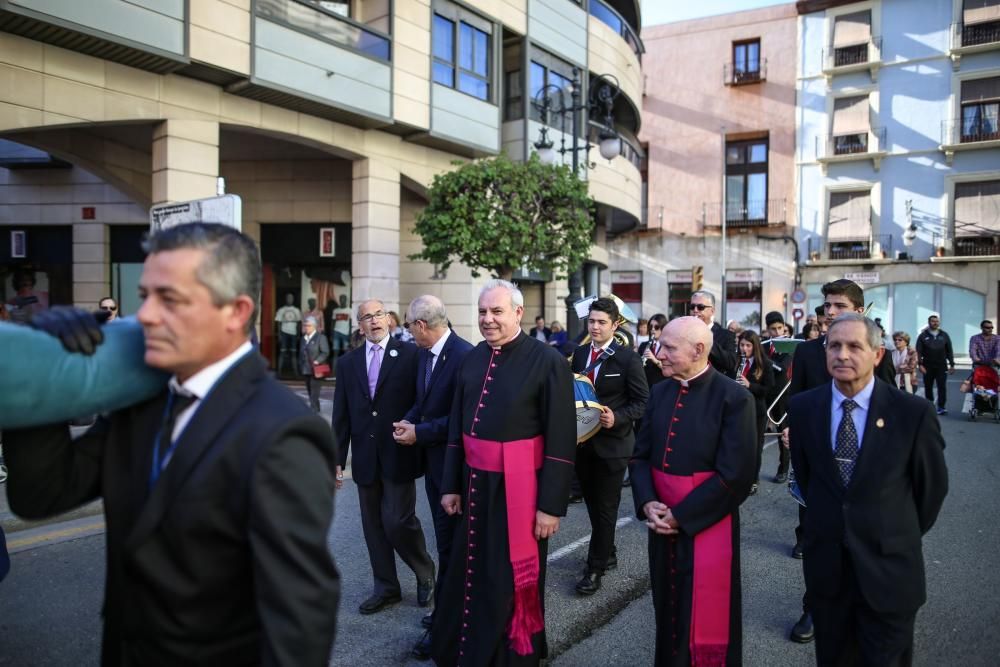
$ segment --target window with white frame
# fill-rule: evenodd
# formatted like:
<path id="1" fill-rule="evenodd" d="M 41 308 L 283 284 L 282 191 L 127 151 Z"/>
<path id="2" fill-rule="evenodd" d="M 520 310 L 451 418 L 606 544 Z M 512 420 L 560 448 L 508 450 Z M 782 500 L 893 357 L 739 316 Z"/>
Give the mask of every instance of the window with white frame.
<path id="1" fill-rule="evenodd" d="M 956 183 L 954 197 L 954 254 L 960 256 L 992 255 L 1000 254 L 1000 177 L 999 179 Z"/>
<path id="2" fill-rule="evenodd" d="M 963 0 L 962 22 L 961 29 L 961 46 L 965 47 L 996 43 L 1000 41 L 1000 0 Z"/>
<path id="3" fill-rule="evenodd" d="M 867 63 L 869 59 L 869 44 L 872 38 L 871 21 L 872 16 L 871 9 L 847 14 L 838 15 L 834 19 L 832 59 L 834 68 Z"/>
<path id="4" fill-rule="evenodd" d="M 871 190 L 860 191 L 836 192 L 830 193 L 827 237 L 829 259 L 868 259 L 871 255 Z"/>
<path id="5" fill-rule="evenodd" d="M 834 100 L 832 127 L 832 155 L 845 155 L 869 152 L 870 110 L 869 96 L 865 95 L 838 98 Z"/>
<path id="6" fill-rule="evenodd" d="M 961 143 L 1000 140 L 1000 76 L 983 78 L 962 80 L 961 85 Z"/>

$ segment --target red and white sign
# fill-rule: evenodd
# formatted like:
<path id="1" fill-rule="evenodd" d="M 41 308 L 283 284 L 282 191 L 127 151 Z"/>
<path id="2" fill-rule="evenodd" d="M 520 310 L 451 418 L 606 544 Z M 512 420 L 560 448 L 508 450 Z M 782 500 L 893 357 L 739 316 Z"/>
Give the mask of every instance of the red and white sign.
<path id="1" fill-rule="evenodd" d="M 797 321 L 802 319 L 804 316 L 804 310 L 800 308 L 794 308 L 792 313 L 793 319 Z"/>

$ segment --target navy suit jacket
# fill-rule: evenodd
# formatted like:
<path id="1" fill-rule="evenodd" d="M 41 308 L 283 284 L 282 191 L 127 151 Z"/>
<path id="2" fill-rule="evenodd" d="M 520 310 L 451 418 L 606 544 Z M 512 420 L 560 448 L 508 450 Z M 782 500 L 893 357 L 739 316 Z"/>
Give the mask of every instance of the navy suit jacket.
<path id="1" fill-rule="evenodd" d="M 932 404 L 876 379 L 859 454 L 849 486 L 845 489 L 834 459 L 831 438 L 831 382 L 792 397 L 789 403 L 791 451 L 795 472 L 807 504 L 804 541 L 804 573 L 809 597 L 832 598 L 842 591 L 845 551 L 849 556 L 857 587 L 875 612 L 912 613 L 926 601 L 921 537 L 933 526 L 948 489 L 948 476 L 943 452 L 944 443 Z"/>
<path id="2" fill-rule="evenodd" d="M 440 356 L 433 370 L 428 387 L 424 388 L 424 377 L 430 358 L 429 350 L 419 350 L 416 380 L 416 400 L 405 419 L 415 425 L 416 442 L 425 455 L 425 472 L 432 477 L 439 488 L 444 465 L 445 449 L 458 371 L 467 353 L 474 348 L 471 344 L 452 332 L 443 346 Z"/>
<path id="3" fill-rule="evenodd" d="M 344 469 L 347 464 L 348 448 L 352 449 L 352 475 L 356 484 L 372 485 L 378 477 L 398 483 L 414 480 L 422 474 L 421 453 L 417 448 L 398 445 L 393 437 L 393 422 L 400 421 L 415 401 L 418 347 L 409 343 L 404 343 L 390 337 L 382 360 L 374 397 L 369 397 L 366 345 L 362 345 L 340 357 L 336 365 L 336 384 L 333 404 L 332 425 L 339 449 L 339 465 Z"/>

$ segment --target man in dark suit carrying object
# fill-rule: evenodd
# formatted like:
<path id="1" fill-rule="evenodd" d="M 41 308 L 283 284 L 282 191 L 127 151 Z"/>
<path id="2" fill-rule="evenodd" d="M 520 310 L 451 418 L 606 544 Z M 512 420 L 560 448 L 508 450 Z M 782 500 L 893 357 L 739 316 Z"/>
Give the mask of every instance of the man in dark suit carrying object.
<path id="1" fill-rule="evenodd" d="M 420 348 L 416 379 L 416 400 L 404 419 L 393 424 L 395 441 L 403 446 L 414 446 L 423 453 L 425 490 L 433 518 L 438 555 L 438 572 L 435 601 L 439 598 L 449 560 L 454 533 L 459 521 L 458 515 L 449 516 L 441 505 L 441 486 L 451 410 L 455 391 L 457 373 L 466 354 L 472 349 L 472 345 L 450 330 L 444 304 L 434 295 L 423 295 L 413 300 L 407 309 L 405 326 L 413 336 L 416 344 Z M 424 617 L 422 623 L 428 630 L 413 648 L 413 654 L 420 659 L 429 659 L 431 647 L 430 629 L 433 619 L 433 612 Z"/>
<path id="2" fill-rule="evenodd" d="M 424 535 L 415 511 L 415 479 L 422 475 L 421 451 L 396 444 L 393 423 L 401 420 L 414 403 L 416 388 L 417 348 L 409 343 L 403 343 L 389 336 L 387 310 L 380 300 L 367 300 L 358 305 L 356 316 L 366 342 L 338 359 L 332 417 L 333 430 L 339 443 L 338 478 L 346 466 L 349 446 L 353 450 L 352 463 L 353 479 L 358 489 L 362 526 L 374 578 L 374 593 L 359 606 L 360 614 L 373 614 L 401 600 L 401 591 L 396 569 L 395 550 L 416 575 L 418 604 L 424 608 L 430 604 L 434 586 L 434 564 L 427 552 Z"/>
<path id="3" fill-rule="evenodd" d="M 834 381 L 792 397 L 789 407 L 791 451 L 795 470 L 807 507 L 803 550 L 807 595 L 814 618 L 817 665 L 911 665 L 915 614 L 926 598 L 921 538 L 933 526 L 947 492 L 948 479 L 939 424 L 931 403 L 902 392 L 874 377 L 874 369 L 883 352 L 879 327 L 859 313 L 849 313 L 835 319 L 829 329 L 826 349 L 827 367 Z"/>
<path id="4" fill-rule="evenodd" d="M 628 347 L 621 347 L 615 342 L 613 334 L 618 327 L 619 310 L 614 301 L 608 298 L 599 298 L 592 302 L 586 322 L 592 343 L 577 348 L 571 361 L 574 373 L 586 374 L 595 385 L 598 401 L 607 408 L 600 416 L 601 428 L 577 449 L 576 472 L 588 510 L 592 531 L 586 567 L 582 578 L 575 586 L 580 595 L 591 595 L 601 588 L 601 579 L 606 570 L 617 565 L 614 538 L 623 478 L 635 443 L 634 422 L 642 417 L 649 397 L 649 390 L 639 356 Z"/>
<path id="5" fill-rule="evenodd" d="M 137 315 L 145 333 L 145 364 L 172 373 L 168 387 L 155 397 L 104 417 L 74 441 L 66 424 L 5 432 L 5 453 L 11 473 L 8 492 L 12 509 L 23 516 L 40 519 L 103 496 L 107 528 L 107 565 L 102 664 L 113 666 L 192 663 L 230 665 L 327 665 L 334 634 L 340 580 L 327 546 L 334 496 L 335 447 L 328 427 L 296 396 L 272 379 L 248 340 L 259 306 L 262 268 L 254 241 L 228 226 L 194 223 L 165 229 L 150 237 L 139 290 L 143 304 Z M 53 310 L 41 316 L 35 326 L 61 337 L 67 349 L 93 352 L 93 342 L 104 340 L 94 317 L 80 310 Z"/>

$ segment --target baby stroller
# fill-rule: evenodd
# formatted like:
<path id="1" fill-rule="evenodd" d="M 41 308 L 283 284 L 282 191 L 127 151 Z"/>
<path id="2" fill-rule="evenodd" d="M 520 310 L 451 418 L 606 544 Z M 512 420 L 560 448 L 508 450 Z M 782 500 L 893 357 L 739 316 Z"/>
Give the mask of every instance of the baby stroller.
<path id="1" fill-rule="evenodd" d="M 1000 399 L 998 399 L 998 391 L 1000 391 L 1000 377 L 995 369 L 989 366 L 981 365 L 975 367 L 971 381 L 971 391 L 973 398 L 973 405 L 969 413 L 969 418 L 973 421 L 980 415 L 992 415 L 995 421 L 1000 422 Z"/>

